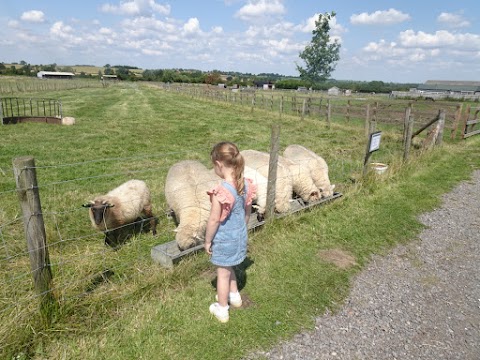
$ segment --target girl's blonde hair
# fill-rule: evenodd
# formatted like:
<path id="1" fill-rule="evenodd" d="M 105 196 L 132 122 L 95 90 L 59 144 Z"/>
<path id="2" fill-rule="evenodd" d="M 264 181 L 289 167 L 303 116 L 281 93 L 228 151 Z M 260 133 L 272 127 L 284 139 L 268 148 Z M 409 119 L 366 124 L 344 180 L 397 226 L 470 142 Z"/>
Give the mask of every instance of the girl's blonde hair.
<path id="1" fill-rule="evenodd" d="M 236 190 L 239 195 L 244 195 L 245 190 L 244 177 L 244 168 L 245 164 L 243 156 L 240 153 L 237 146 L 231 142 L 220 142 L 214 146 L 211 152 L 211 158 L 212 162 L 218 161 L 222 163 L 227 167 L 234 167 L 234 174 L 236 182 Z"/>

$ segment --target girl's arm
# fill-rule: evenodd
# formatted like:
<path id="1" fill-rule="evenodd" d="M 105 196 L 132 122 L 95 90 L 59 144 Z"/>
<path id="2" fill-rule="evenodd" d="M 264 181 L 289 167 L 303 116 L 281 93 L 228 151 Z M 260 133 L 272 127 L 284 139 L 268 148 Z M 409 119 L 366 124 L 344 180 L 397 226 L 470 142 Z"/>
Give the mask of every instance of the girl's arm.
<path id="1" fill-rule="evenodd" d="M 206 252 L 210 255 L 212 254 L 211 247 L 212 241 L 217 231 L 220 224 L 220 219 L 222 207 L 221 208 L 221 203 L 217 200 L 215 196 L 211 196 L 211 209 L 206 228 L 205 240 L 204 247 Z"/>
<path id="2" fill-rule="evenodd" d="M 251 208 L 252 208 L 251 204 L 249 205 L 247 205 L 245 209 L 245 221 L 247 225 L 248 225 L 251 212 Z"/>

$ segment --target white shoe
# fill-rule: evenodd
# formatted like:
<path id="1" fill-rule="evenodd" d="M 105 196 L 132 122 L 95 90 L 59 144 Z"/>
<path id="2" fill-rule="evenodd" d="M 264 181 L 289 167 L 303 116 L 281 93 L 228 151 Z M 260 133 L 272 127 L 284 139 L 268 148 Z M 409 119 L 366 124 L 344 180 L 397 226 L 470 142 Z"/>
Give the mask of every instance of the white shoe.
<path id="1" fill-rule="evenodd" d="M 219 302 L 214 302 L 216 303 L 211 304 L 209 308 L 210 313 L 214 315 L 221 323 L 225 323 L 229 321 L 229 313 L 228 309 L 229 309 L 228 305 L 225 307 L 220 306 Z"/>
<path id="2" fill-rule="evenodd" d="M 233 307 L 238 308 L 242 306 L 242 300 L 241 296 L 239 292 L 234 293 L 230 292 L 228 298 L 228 303 Z M 218 301 L 218 295 L 215 296 L 216 301 Z"/>

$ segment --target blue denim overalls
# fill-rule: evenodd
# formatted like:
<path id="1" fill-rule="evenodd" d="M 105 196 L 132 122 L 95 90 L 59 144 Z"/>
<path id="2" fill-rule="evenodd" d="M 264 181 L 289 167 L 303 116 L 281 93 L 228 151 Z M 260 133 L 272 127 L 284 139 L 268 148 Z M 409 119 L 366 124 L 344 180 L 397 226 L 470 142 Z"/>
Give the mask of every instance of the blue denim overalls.
<path id="1" fill-rule="evenodd" d="M 229 183 L 223 181 L 221 185 L 231 192 L 235 199 L 233 206 L 230 213 L 226 218 L 219 226 L 212 243 L 212 252 L 211 261 L 214 265 L 221 266 L 234 266 L 242 263 L 246 256 L 248 235 L 247 232 L 247 226 L 245 222 L 245 206 L 247 190 L 247 182 L 245 182 L 245 190 L 243 196 L 237 194 L 236 189 Z"/>

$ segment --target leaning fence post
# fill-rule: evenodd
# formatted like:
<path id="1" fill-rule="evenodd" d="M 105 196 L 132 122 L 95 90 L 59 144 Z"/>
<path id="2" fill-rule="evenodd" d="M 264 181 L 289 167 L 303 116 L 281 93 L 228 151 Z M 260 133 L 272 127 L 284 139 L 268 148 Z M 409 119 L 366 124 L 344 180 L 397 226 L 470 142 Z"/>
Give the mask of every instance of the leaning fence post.
<path id="1" fill-rule="evenodd" d="M 405 133 L 405 145 L 403 159 L 405 161 L 408 159 L 409 153 L 410 148 L 411 144 L 413 129 L 414 118 L 410 114 L 409 118 Z"/>
<path id="2" fill-rule="evenodd" d="M 265 219 L 269 219 L 273 218 L 275 207 L 276 188 L 277 174 L 278 155 L 279 149 L 279 143 L 280 125 L 276 124 L 272 125 L 271 141 L 269 161 L 269 166 L 267 188 L 267 199 L 266 204 Z"/>
<path id="3" fill-rule="evenodd" d="M 40 308 L 42 316 L 48 321 L 50 321 L 53 309 L 56 304 L 55 298 L 52 293 L 52 274 L 51 270 L 45 230 L 35 169 L 35 165 L 33 157 L 21 157 L 13 159 L 13 167 L 18 197 L 20 202 L 23 218 L 24 228 L 30 260 L 30 264 L 34 282 L 34 286 L 36 291 L 40 297 Z"/>
<path id="4" fill-rule="evenodd" d="M 443 136 L 445 121 L 445 110 L 441 109 L 443 110 L 440 110 L 438 125 L 438 136 L 436 140 L 435 145 L 439 145 L 441 144 L 443 140 Z"/>

